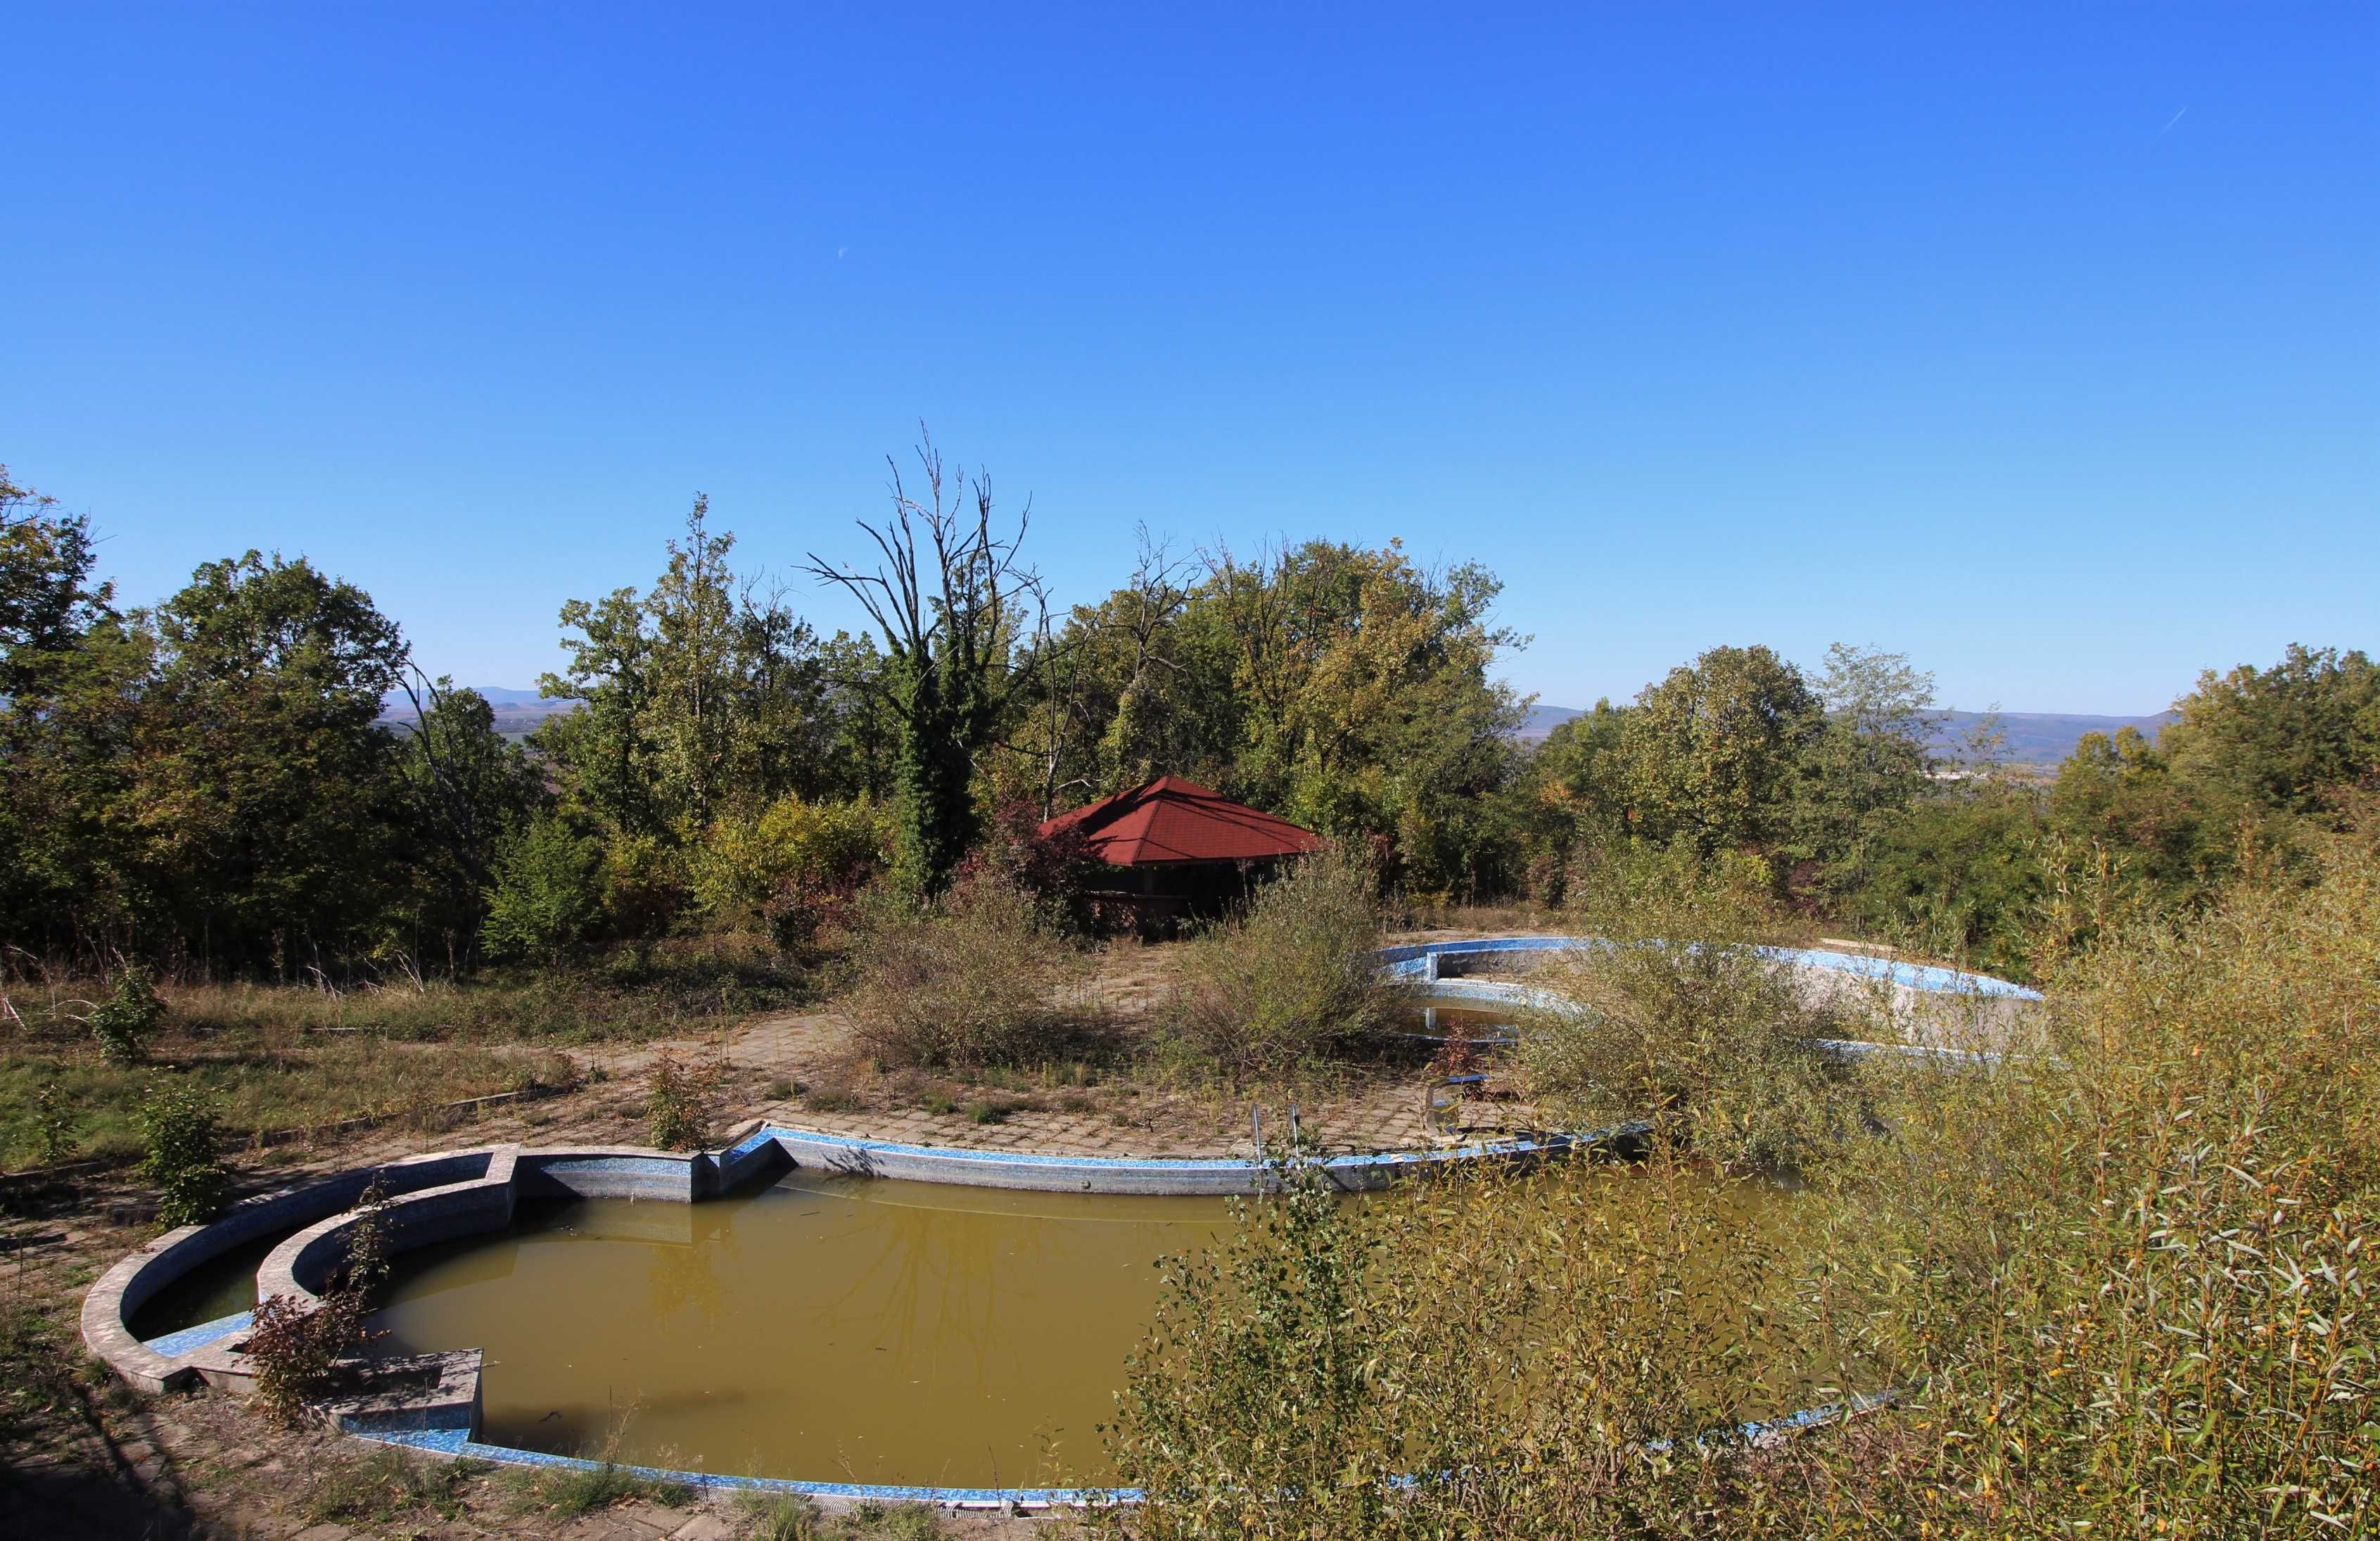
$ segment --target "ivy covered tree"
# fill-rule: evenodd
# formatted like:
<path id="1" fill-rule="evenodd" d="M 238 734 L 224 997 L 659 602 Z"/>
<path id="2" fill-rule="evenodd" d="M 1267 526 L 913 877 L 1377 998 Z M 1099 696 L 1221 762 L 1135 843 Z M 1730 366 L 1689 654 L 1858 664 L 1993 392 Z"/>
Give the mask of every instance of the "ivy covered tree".
<path id="1" fill-rule="evenodd" d="M 1040 581 L 1019 559 L 1030 509 L 1011 528 L 996 520 L 990 479 L 948 467 L 929 439 L 917 451 L 924 485 L 915 496 L 892 462 L 892 512 L 880 527 L 858 522 L 883 559 L 872 573 L 809 555 L 808 571 L 856 597 L 882 637 L 885 664 L 876 679 L 848 681 L 851 687 L 880 693 L 898 733 L 894 776 L 897 792 L 900 868 L 921 892 L 941 893 L 982 832 L 974 787 L 980 756 L 999 741 L 1010 712 L 1037 670 L 1031 638 L 1045 635 Z"/>

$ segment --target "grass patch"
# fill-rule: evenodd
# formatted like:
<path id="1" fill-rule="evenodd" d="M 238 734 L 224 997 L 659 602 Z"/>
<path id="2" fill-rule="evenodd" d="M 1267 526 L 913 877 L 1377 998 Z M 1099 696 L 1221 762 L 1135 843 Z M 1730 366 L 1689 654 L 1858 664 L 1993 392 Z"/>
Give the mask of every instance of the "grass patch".
<path id="1" fill-rule="evenodd" d="M 392 1446 L 376 1446 L 357 1460 L 334 1459 L 313 1475 L 301 1508 L 310 1522 L 365 1522 L 378 1526 L 419 1514 L 448 1522 L 463 1515 L 467 1489 L 492 1466 L 486 1462 L 469 1460 L 439 1461 L 418 1458 Z"/>
<path id="2" fill-rule="evenodd" d="M 12 1167 L 42 1161 L 46 1143 L 42 1086 L 54 1086 L 51 1107 L 69 1113 L 69 1157 L 126 1157 L 141 1148 L 139 1110 L 148 1087 L 162 1082 L 195 1088 L 210 1101 L 228 1147 L 265 1135 L 315 1128 L 356 1118 L 420 1116 L 447 1102 L 539 1086 L 567 1085 L 573 1073 L 566 1058 L 550 1051 L 455 1045 L 430 1048 L 360 1037 L 296 1042 L 245 1034 L 196 1042 L 186 1038 L 154 1043 L 146 1066 L 114 1065 L 79 1045 L 36 1041 L 13 1044 L 0 1059 L 0 1161 Z"/>
<path id="3" fill-rule="evenodd" d="M 684 1504 L 694 1498 L 693 1486 L 679 1481 L 645 1477 L 607 1456 L 588 1466 L 524 1468 L 511 1474 L 516 1512 L 542 1512 L 561 1518 L 572 1518 L 613 1508 L 630 1500 L 642 1499 L 670 1508 Z"/>

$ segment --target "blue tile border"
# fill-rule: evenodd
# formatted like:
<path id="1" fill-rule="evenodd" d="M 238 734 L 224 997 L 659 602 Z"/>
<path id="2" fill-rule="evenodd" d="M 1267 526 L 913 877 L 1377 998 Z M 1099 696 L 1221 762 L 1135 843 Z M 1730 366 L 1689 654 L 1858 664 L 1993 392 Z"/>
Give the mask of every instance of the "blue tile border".
<path id="1" fill-rule="evenodd" d="M 156 1338 L 141 1341 L 141 1346 L 166 1356 L 180 1356 L 249 1328 L 253 1320 L 253 1311 L 242 1311 Z"/>
<path id="2" fill-rule="evenodd" d="M 1929 993 L 1980 994 L 2037 1002 L 2045 998 L 2038 990 L 1993 977 L 1828 950 L 1761 947 L 1757 952 L 1777 961 L 1884 981 Z M 1377 950 L 1372 956 L 1383 971 L 1398 977 L 1437 980 L 1442 960 L 1507 953 L 1545 952 L 1610 945 L 1603 938 L 1531 935 L 1404 944 Z"/>
<path id="3" fill-rule="evenodd" d="M 751 1476 L 622 1463 L 615 1469 L 644 1479 L 681 1483 L 698 1489 L 785 1494 L 837 1502 L 920 1503 L 963 1509 L 1040 1508 L 1137 1502 L 1141 1495 L 1135 1489 L 946 1487 L 829 1482 Z M 482 1443 L 454 1430 L 370 1432 L 357 1437 L 456 1459 L 476 1459 L 507 1464 L 568 1470 L 598 1470 L 605 1463 L 589 1459 Z"/>

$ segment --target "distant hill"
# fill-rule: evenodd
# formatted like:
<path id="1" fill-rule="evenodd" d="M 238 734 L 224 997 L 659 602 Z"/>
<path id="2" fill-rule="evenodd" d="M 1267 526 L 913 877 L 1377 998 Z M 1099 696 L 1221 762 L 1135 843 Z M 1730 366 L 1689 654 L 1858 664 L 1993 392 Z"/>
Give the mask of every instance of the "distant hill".
<path id="1" fill-rule="evenodd" d="M 2112 716 L 2008 711 L 1997 714 L 2004 735 L 2006 758 L 2012 763 L 2053 767 L 2069 756 L 2083 734 L 2095 732 L 2112 735 L 2122 727 L 2134 727 L 2152 739 L 2176 715 L 2170 711 L 2145 716 Z M 1985 713 L 1953 711 L 1948 713 L 1931 741 L 1935 752 L 1953 760 L 1966 758 L 1966 741 Z M 1577 710 L 1540 705 L 1533 708 L 1514 736 L 1526 743 L 1541 743 L 1558 724 L 1582 715 Z"/>
<path id="2" fill-rule="evenodd" d="M 505 738 L 522 739 L 552 717 L 576 710 L 582 703 L 573 698 L 543 698 L 534 690 L 488 686 L 468 686 L 488 701 L 492 710 L 495 730 Z M 386 698 L 379 721 L 393 727 L 407 730 L 416 719 L 411 701 L 401 694 Z"/>
<path id="3" fill-rule="evenodd" d="M 1584 714 L 1576 710 L 1536 705 L 1531 707 L 1523 723 L 1515 732 L 1514 736 L 1524 742 L 1535 743 L 1544 740 L 1555 726 Z"/>
<path id="4" fill-rule="evenodd" d="M 2124 727 L 2133 727 L 2154 740 L 2163 726 L 2174 720 L 2176 714 L 2169 710 L 2147 716 L 2109 716 L 2007 711 L 1997 714 L 2005 741 L 2004 753 L 2010 762 L 2052 767 L 2070 755 L 2083 734 L 2095 732 L 2112 735 Z M 1967 758 L 1965 740 L 1985 714 L 1972 712 L 1949 712 L 1932 740 L 1937 752 L 1953 759 Z"/>

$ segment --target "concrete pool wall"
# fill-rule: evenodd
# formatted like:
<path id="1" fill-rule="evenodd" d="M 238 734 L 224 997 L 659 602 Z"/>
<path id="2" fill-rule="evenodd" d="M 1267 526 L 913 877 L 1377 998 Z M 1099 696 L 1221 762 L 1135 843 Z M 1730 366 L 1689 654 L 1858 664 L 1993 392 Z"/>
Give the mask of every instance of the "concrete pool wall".
<path id="1" fill-rule="evenodd" d="M 1267 1192 L 1281 1182 L 1281 1166 L 1237 1159 L 1104 1159 L 917 1146 L 756 1123 L 725 1149 L 680 1154 L 637 1147 L 531 1147 L 500 1145 L 411 1157 L 245 1200 L 212 1223 L 176 1229 L 115 1264 L 85 1296 L 80 1325 L 86 1345 L 129 1383 L 152 1392 L 201 1380 L 237 1391 L 253 1389 L 254 1368 L 239 1348 L 253 1318 L 245 1311 L 144 1341 L 129 1327 L 134 1312 L 179 1278 L 225 1252 L 278 1232 L 289 1232 L 258 1268 L 255 1297 L 315 1301 L 345 1256 L 347 1232 L 362 1216 L 354 1207 L 376 1177 L 387 1197 L 381 1210 L 395 1252 L 506 1228 L 522 1198 L 621 1198 L 686 1205 L 785 1170 L 1045 1192 L 1207 1196 Z M 438 1452 L 537 1465 L 589 1465 L 571 1457 L 479 1444 L 481 1357 L 473 1350 L 391 1360 L 397 1389 L 331 1402 L 328 1415 L 347 1432 Z M 1523 983 L 1459 977 L 1485 960 L 1599 945 L 1593 938 L 1484 938 L 1381 950 L 1374 956 L 1382 975 L 1407 983 L 1417 1000 L 1575 1014 L 1577 1003 Z M 1524 1163 L 1590 1147 L 1629 1132 L 1621 1129 L 1367 1155 L 1305 1158 L 1294 1163 L 1349 1191 L 1381 1188 L 1407 1173 L 1474 1159 Z M 1038 1506 L 1133 1498 L 1063 1490 L 903 1487 L 672 1472 L 656 1474 L 700 1486 L 747 1487 L 838 1501 L 922 1501 L 959 1507 Z M 1764 950 L 1800 968 L 1825 970 L 1900 990 L 2020 1003 L 2040 1001 L 2039 994 L 2002 980 L 1843 953 Z M 1997 1052 L 1934 1046 L 1826 1041 L 1815 1046 L 1841 1059 L 1886 1052 L 1974 1063 L 1998 1060 Z"/>

